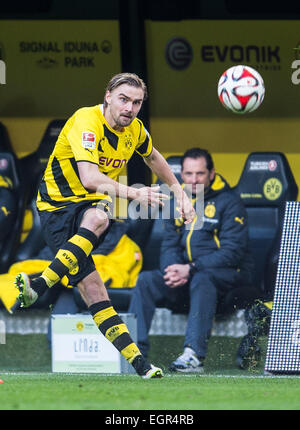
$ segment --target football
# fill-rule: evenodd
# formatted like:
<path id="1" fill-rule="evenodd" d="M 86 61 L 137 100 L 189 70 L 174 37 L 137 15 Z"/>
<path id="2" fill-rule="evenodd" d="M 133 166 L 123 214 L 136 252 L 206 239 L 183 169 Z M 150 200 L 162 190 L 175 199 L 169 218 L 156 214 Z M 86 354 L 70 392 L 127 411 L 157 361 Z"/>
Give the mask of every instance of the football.
<path id="1" fill-rule="evenodd" d="M 225 108 L 235 113 L 243 114 L 255 111 L 261 104 L 264 98 L 265 90 L 264 82 L 260 74 L 254 69 L 245 65 L 236 65 L 225 71 L 221 76 L 218 83 L 218 95 L 219 99 Z"/>

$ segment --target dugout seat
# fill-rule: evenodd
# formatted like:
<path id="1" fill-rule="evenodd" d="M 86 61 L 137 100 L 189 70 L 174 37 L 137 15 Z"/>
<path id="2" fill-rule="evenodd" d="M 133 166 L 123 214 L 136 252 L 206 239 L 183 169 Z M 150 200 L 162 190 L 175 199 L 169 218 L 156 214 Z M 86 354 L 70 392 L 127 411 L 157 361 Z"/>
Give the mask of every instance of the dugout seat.
<path id="1" fill-rule="evenodd" d="M 35 198 L 33 198 L 26 206 L 25 210 L 29 212 L 29 215 L 31 219 L 31 225 L 30 230 L 26 237 L 20 244 L 16 252 L 15 261 L 23 261 L 31 258 L 36 256 L 43 248 L 46 244 L 43 236 L 41 227 L 40 218 L 36 207 Z"/>
<path id="2" fill-rule="evenodd" d="M 293 201 L 297 199 L 298 192 L 298 188 L 287 159 L 283 153 L 277 152 L 255 152 L 249 154 L 244 166 L 241 176 L 238 183 L 234 189 L 242 199 L 245 205 L 248 216 L 250 249 L 252 253 L 256 266 L 255 283 L 261 290 L 264 290 L 264 281 L 265 269 L 270 251 L 271 251 L 273 242 L 283 221 L 284 211 L 286 201 Z"/>
<path id="3" fill-rule="evenodd" d="M 13 153 L 9 152 L 0 152 L 0 174 L 7 177 L 11 180 L 16 201 L 16 209 L 15 220 L 14 222 L 8 238 L 5 242 L 0 244 L 0 273 L 6 273 L 11 264 L 15 261 L 15 254 L 20 242 L 21 233 L 26 201 L 25 196 L 23 183 L 24 183 L 20 169 L 19 162 Z"/>
<path id="4" fill-rule="evenodd" d="M 50 154 L 51 154 L 57 139 L 66 121 L 62 119 L 57 119 L 51 121 L 48 125 L 42 138 L 39 146 L 36 151 L 24 157 L 20 160 L 21 164 L 21 167 L 25 181 L 26 188 L 28 192 L 28 201 L 30 202 L 36 195 L 38 185 L 41 178 L 46 167 Z"/>
<path id="5" fill-rule="evenodd" d="M 32 228 L 24 241 L 19 248 L 16 255 L 16 261 L 20 261 L 28 259 L 34 256 L 42 249 L 45 244 L 41 231 L 40 221 L 35 202 L 39 183 L 47 164 L 50 154 L 51 154 L 58 136 L 66 121 L 61 119 L 57 119 L 50 122 L 47 127 L 37 150 L 33 153 L 25 157 L 20 160 L 21 164 L 22 173 L 25 179 L 26 198 L 27 200 L 26 210 L 31 212 L 32 216 Z"/>
<path id="6" fill-rule="evenodd" d="M 9 136 L 8 132 L 6 128 L 3 123 L 0 122 L 0 151 L 3 152 L 14 153 Z"/>

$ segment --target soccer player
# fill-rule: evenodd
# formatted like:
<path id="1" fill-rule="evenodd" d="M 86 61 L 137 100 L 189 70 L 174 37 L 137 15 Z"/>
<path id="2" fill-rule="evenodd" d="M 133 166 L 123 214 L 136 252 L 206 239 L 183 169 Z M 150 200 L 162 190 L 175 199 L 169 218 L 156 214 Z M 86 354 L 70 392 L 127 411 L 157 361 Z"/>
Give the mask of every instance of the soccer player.
<path id="1" fill-rule="evenodd" d="M 103 104 L 79 109 L 67 121 L 58 138 L 41 181 L 37 198 L 37 205 L 46 242 L 55 253 L 55 258 L 40 276 L 32 280 L 23 272 L 16 277 L 16 285 L 20 292 L 19 297 L 22 307 L 27 307 L 33 304 L 37 298 L 67 275 L 70 285 L 78 287 L 98 328 L 131 364 L 139 375 L 146 379 L 164 376 L 162 370 L 150 364 L 142 354 L 132 339 L 126 326 L 112 306 L 104 284 L 95 268 L 91 255 L 92 250 L 104 240 L 110 224 L 111 193 L 118 197 L 137 200 L 141 205 L 163 205 L 163 200 L 167 196 L 159 192 L 159 187 L 147 187 L 137 188 L 120 184 L 116 179 L 135 151 L 142 156 L 147 166 L 165 183 L 172 188 L 183 217 L 186 223 L 191 223 L 195 216 L 195 211 L 188 197 L 182 189 L 163 156 L 152 145 L 151 136 L 137 116 L 147 95 L 146 85 L 136 74 L 122 73 L 112 77 L 106 89 Z"/>

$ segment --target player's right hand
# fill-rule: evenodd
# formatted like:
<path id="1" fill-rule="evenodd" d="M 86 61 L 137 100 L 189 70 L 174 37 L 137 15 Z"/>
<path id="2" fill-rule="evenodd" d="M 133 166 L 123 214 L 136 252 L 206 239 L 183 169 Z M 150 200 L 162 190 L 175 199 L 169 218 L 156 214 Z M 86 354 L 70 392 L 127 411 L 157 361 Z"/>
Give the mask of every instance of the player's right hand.
<path id="1" fill-rule="evenodd" d="M 160 192 L 160 187 L 158 184 L 157 186 L 151 187 L 144 187 L 137 189 L 137 193 L 136 200 L 140 202 L 140 204 L 147 207 L 149 204 L 152 208 L 153 207 L 157 205 L 164 206 L 164 204 L 163 200 L 169 199 L 169 196 Z"/>

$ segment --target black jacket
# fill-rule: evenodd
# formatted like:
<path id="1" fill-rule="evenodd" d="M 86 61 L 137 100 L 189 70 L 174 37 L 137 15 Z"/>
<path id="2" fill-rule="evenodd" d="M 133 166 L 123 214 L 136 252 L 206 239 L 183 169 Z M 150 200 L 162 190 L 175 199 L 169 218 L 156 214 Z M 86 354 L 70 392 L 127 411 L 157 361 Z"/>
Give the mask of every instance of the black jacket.
<path id="1" fill-rule="evenodd" d="M 204 194 L 204 214 L 196 215 L 203 217 L 203 226 L 199 229 L 193 228 L 198 224 L 193 223 L 190 225 L 185 225 L 182 219 L 170 219 L 164 221 L 165 232 L 162 244 L 160 261 L 162 272 L 169 265 L 177 263 L 183 264 L 193 262 L 197 270 L 224 268 L 233 268 L 241 272 L 245 271 L 253 273 L 254 267 L 253 260 L 248 249 L 248 236 L 247 215 L 242 201 L 238 195 L 233 191 L 225 180 L 220 175 L 216 174 L 215 178 Z"/>

